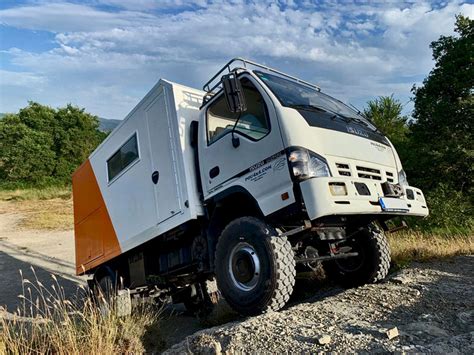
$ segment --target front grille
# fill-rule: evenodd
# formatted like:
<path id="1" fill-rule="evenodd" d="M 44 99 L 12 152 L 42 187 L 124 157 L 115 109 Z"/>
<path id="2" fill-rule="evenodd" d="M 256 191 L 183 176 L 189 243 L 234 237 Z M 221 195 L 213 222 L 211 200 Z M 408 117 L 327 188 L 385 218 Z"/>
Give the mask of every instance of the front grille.
<path id="1" fill-rule="evenodd" d="M 380 170 L 361 166 L 356 166 L 357 171 L 358 173 L 358 177 L 367 179 L 378 180 L 382 180 L 381 174 Z"/>
<path id="2" fill-rule="evenodd" d="M 336 163 L 336 167 L 338 168 L 338 172 L 340 176 L 351 176 L 350 168 L 348 164 L 340 163 Z"/>
<path id="3" fill-rule="evenodd" d="M 395 178 L 395 173 L 392 171 L 387 171 L 360 165 L 351 165 L 349 162 L 335 162 L 336 169 L 339 176 L 349 177 L 354 176 L 364 179 L 368 179 L 378 181 L 387 181 L 394 184 Z M 353 167 L 351 171 L 351 166 Z"/>

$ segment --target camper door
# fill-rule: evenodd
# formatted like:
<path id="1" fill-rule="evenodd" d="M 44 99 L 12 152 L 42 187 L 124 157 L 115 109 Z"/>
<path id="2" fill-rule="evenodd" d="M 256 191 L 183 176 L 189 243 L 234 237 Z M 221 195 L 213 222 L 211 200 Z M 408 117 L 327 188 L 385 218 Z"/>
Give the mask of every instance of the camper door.
<path id="1" fill-rule="evenodd" d="M 161 87 L 156 96 L 146 108 L 145 112 L 149 136 L 152 173 L 150 177 L 149 183 L 154 185 L 154 191 L 157 207 L 157 223 L 161 223 L 175 215 L 181 212 L 182 207 L 179 196 L 177 171 L 176 162 L 176 140 L 170 127 L 172 118 L 170 110 L 175 109 L 168 102 L 166 95 L 166 88 Z"/>

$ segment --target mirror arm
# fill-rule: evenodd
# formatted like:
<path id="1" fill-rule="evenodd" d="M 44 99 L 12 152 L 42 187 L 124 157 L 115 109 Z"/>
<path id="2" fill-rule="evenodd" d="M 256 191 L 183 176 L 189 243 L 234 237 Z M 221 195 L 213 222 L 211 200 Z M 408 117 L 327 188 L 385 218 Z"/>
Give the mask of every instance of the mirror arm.
<path id="1" fill-rule="evenodd" d="M 240 141 L 239 137 L 236 137 L 235 134 L 235 130 L 238 123 L 241 117 L 242 113 L 240 110 L 239 113 L 235 123 L 233 127 L 231 132 L 232 140 L 232 144 L 234 148 L 236 148 L 240 146 Z"/>

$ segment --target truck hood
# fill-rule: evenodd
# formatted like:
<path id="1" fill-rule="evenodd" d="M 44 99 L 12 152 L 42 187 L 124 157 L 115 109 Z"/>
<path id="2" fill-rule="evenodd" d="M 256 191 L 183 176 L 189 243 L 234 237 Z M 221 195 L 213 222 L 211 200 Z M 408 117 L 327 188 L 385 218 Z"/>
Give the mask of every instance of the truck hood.
<path id="1" fill-rule="evenodd" d="M 291 118 L 291 125 L 292 129 L 287 131 L 288 141 L 288 146 L 300 146 L 308 149 L 325 157 L 330 164 L 331 171 L 335 169 L 335 164 L 347 164 L 354 165 L 361 164 L 365 167 L 376 169 L 380 164 L 392 172 L 397 172 L 396 154 L 387 138 L 380 133 L 374 131 L 360 123 L 341 120 L 330 113 L 291 109 L 285 112 L 287 124 Z"/>

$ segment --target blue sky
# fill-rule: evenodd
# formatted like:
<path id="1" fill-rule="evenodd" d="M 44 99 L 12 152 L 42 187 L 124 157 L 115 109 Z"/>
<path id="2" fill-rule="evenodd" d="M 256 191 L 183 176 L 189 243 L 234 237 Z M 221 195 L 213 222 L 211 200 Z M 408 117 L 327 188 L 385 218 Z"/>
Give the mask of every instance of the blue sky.
<path id="1" fill-rule="evenodd" d="M 392 94 L 406 104 L 404 113 L 409 114 L 412 107 L 410 90 L 413 84 L 420 84 L 433 66 L 429 44 L 440 36 L 452 34 L 456 13 L 474 17 L 473 2 L 453 1 L 352 1 L 348 0 L 304 1 L 111 0 L 64 1 L 29 0 L 17 1 L 0 1 L 0 112 L 15 112 L 32 100 L 55 107 L 72 103 L 102 117 L 122 119 L 160 77 L 198 88 L 218 69 L 232 57 L 241 56 L 261 62 L 320 85 L 324 91 L 359 107 L 377 96 Z"/>

